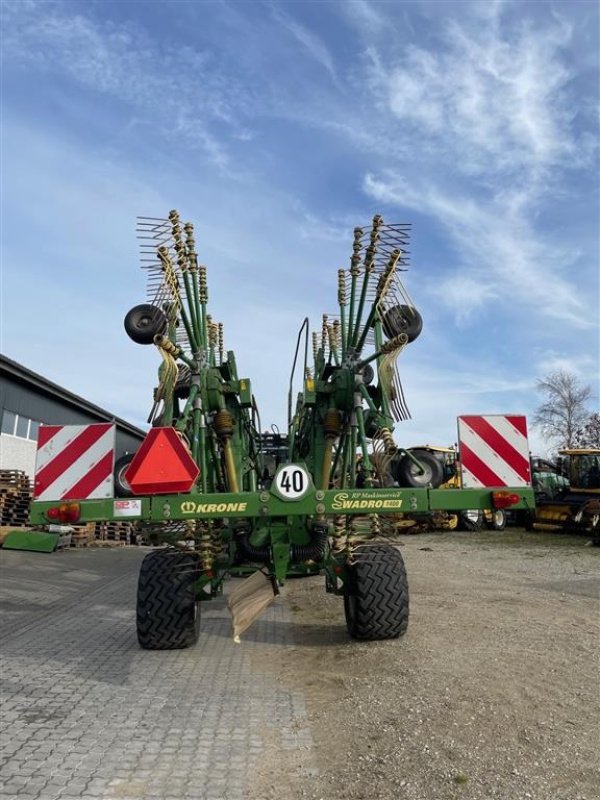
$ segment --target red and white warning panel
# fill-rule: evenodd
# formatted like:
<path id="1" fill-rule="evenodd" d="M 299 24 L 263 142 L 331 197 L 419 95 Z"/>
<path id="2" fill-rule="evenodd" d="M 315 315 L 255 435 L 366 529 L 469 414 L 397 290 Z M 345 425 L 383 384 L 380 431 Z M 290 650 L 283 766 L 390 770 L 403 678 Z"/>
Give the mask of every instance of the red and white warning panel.
<path id="1" fill-rule="evenodd" d="M 469 488 L 511 486 L 531 486 L 531 474 L 526 417 L 521 415 L 497 415 L 477 415 L 459 416 L 458 421 L 459 455 L 462 477 L 462 487 Z"/>
<path id="2" fill-rule="evenodd" d="M 38 437 L 34 491 L 35 500 L 43 501 L 101 499 L 113 497 L 113 479 L 115 440 L 115 424 L 109 423 L 88 425 L 40 425 Z"/>

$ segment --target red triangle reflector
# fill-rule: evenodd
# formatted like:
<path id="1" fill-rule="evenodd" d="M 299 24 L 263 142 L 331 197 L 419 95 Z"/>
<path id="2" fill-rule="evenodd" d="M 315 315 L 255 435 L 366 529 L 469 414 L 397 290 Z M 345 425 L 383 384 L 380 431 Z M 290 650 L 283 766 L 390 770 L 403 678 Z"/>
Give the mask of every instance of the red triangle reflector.
<path id="1" fill-rule="evenodd" d="M 139 495 L 165 494 L 187 492 L 191 490 L 199 473 L 199 468 L 192 458 L 184 442 L 173 427 L 157 427 L 150 430 L 124 475 L 134 494 Z"/>

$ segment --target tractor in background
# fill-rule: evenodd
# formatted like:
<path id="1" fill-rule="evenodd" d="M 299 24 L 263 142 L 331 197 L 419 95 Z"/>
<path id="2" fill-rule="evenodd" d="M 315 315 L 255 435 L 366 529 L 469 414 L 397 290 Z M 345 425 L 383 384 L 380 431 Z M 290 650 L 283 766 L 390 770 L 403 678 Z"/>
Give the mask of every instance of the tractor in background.
<path id="1" fill-rule="evenodd" d="M 564 449 L 559 452 L 559 460 L 556 466 L 557 475 L 563 478 L 564 484 L 550 497 L 537 494 L 535 520 L 532 527 L 537 530 L 560 531 L 574 533 L 583 533 L 589 535 L 594 546 L 600 546 L 600 449 Z"/>

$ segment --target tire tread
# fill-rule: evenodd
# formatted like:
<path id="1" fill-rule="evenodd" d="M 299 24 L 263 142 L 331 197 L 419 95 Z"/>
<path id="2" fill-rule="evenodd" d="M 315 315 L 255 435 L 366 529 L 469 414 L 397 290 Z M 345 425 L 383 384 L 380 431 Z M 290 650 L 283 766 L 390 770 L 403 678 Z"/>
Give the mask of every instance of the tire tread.
<path id="1" fill-rule="evenodd" d="M 138 642 L 142 648 L 155 650 L 184 648 L 194 644 L 198 638 L 200 613 L 195 595 L 194 584 L 198 574 L 198 560 L 191 554 L 169 549 L 161 549 L 149 553 L 142 562 L 139 575 L 137 597 L 137 628 Z"/>
<path id="2" fill-rule="evenodd" d="M 353 638 L 365 640 L 372 640 L 396 638 L 404 634 L 407 630 L 409 615 L 409 603 L 408 584 L 404 562 L 401 553 L 392 545 L 377 545 L 365 548 L 351 568 L 352 574 L 350 590 L 351 598 L 345 597 L 345 608 L 348 631 Z"/>

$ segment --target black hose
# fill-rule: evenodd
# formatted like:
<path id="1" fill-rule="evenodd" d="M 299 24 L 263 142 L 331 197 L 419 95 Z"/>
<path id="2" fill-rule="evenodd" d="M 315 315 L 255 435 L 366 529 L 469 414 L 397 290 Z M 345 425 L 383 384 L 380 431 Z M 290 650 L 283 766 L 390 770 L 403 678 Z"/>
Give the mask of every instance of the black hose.
<path id="1" fill-rule="evenodd" d="M 322 559 L 325 553 L 328 535 L 328 531 L 327 526 L 321 525 L 315 525 L 313 528 L 313 539 L 308 545 L 291 545 L 291 551 L 292 561 L 297 562 L 314 561 L 318 561 Z"/>
<path id="2" fill-rule="evenodd" d="M 310 543 L 303 545 L 291 544 L 290 553 L 292 562 L 319 561 L 324 557 L 328 536 L 328 527 L 323 525 L 314 525 L 313 530 L 313 537 Z M 267 546 L 255 546 L 250 541 L 250 530 L 245 526 L 235 531 L 235 542 L 242 554 L 251 562 L 269 563 L 272 559 L 271 548 Z"/>
<path id="3" fill-rule="evenodd" d="M 268 546 L 255 546 L 249 541 L 251 530 L 245 526 L 238 528 L 235 533 L 235 541 L 237 546 L 242 553 L 249 561 L 256 562 L 267 563 L 271 561 L 271 548 Z"/>

